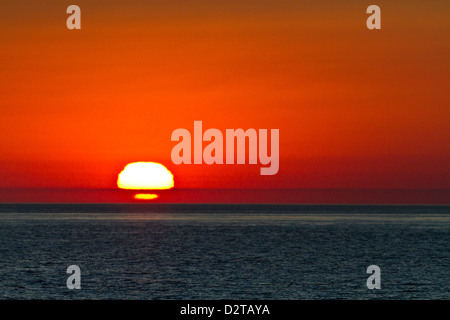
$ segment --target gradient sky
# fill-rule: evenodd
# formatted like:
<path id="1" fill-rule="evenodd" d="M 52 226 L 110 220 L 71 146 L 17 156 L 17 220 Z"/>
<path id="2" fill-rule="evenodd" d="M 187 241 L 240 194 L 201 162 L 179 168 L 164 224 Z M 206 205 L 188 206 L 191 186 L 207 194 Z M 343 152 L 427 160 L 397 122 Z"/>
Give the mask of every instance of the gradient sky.
<path id="1" fill-rule="evenodd" d="M 155 161 L 163 163 L 174 173 L 176 188 L 307 188 L 450 189 L 450 136 L 448 132 L 450 116 L 449 69 L 450 38 L 449 1 L 264 1 L 16 1 L 6 0 L 0 3 L 0 188 L 115 188 L 118 174 L 127 163 L 135 161 Z M 193 120 L 202 120 L 204 128 L 280 129 L 280 170 L 276 176 L 259 176 L 260 165 L 173 165 L 170 156 L 174 142 L 169 141 L 172 131 L 178 128 L 193 130 Z M 71 31 L 66 28 L 66 8 L 71 4 L 80 5 L 82 14 L 82 30 Z M 380 5 L 382 12 L 382 30 L 366 29 L 366 8 L 371 4 Z"/>

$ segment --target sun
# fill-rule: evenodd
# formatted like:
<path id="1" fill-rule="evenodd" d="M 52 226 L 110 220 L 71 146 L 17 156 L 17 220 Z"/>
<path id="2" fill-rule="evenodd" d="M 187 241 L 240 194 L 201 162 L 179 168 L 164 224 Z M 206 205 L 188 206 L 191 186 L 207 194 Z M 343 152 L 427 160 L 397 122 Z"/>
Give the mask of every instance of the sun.
<path id="1" fill-rule="evenodd" d="M 170 189 L 174 187 L 174 181 L 172 173 L 162 164 L 154 162 L 133 162 L 125 166 L 123 170 L 119 173 L 117 183 L 118 187 L 122 189 L 147 190 L 166 189 Z"/>

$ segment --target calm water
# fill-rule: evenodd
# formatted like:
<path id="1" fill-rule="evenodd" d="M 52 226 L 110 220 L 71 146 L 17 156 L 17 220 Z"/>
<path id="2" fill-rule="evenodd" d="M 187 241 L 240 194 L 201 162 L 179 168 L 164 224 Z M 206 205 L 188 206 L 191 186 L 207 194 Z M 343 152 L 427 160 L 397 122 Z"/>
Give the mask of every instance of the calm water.
<path id="1" fill-rule="evenodd" d="M 42 205 L 36 206 L 0 205 L 0 299 L 450 299 L 450 207 L 384 206 L 258 206 L 132 205 Z M 81 268 L 81 290 L 70 290 L 66 288 L 67 267 L 74 264 Z M 366 268 L 373 263 L 381 268 L 381 290 L 368 290 Z"/>

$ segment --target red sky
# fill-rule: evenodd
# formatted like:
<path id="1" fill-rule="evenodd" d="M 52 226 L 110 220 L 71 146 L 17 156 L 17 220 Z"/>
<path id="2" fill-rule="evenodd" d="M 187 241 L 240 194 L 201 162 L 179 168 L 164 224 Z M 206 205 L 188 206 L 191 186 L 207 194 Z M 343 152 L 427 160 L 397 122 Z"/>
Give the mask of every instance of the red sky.
<path id="1" fill-rule="evenodd" d="M 102 189 L 115 188 L 117 175 L 128 162 L 153 161 L 164 163 L 174 174 L 176 188 L 257 188 L 410 189 L 450 189 L 450 137 L 448 130 L 450 115 L 449 72 L 450 26 L 448 1 L 314 1 L 180 1 L 77 1 L 82 13 L 82 29 L 70 31 L 66 27 L 68 1 L 7 1 L 0 2 L 0 189 L 20 188 L 47 189 L 57 188 Z M 204 128 L 233 129 L 280 129 L 280 170 L 275 176 L 259 176 L 260 165 L 173 165 L 170 156 L 174 143 L 170 141 L 171 132 L 179 127 L 193 131 L 193 120 L 202 120 Z M 371 4 L 380 5 L 382 12 L 382 30 L 366 29 L 366 8 Z M 11 196 L 1 196 L 0 201 L 13 201 Z"/>

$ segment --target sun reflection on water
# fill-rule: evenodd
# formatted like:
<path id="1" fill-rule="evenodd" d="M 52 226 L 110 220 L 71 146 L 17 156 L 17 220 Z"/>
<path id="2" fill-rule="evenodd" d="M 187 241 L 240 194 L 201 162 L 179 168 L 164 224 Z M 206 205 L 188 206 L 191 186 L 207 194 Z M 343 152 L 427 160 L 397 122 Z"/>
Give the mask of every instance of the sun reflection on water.
<path id="1" fill-rule="evenodd" d="M 134 199 L 139 200 L 153 200 L 158 198 L 159 196 L 158 194 L 142 193 L 138 193 L 134 195 Z"/>

